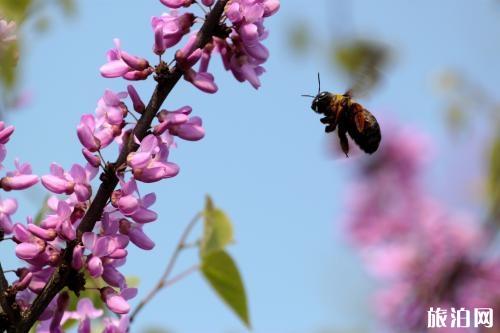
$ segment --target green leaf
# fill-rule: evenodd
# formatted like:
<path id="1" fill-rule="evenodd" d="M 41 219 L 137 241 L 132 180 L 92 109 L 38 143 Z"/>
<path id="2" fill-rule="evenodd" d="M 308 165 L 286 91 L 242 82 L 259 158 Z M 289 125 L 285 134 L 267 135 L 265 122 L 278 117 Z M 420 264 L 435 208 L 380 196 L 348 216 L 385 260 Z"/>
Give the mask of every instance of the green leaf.
<path id="1" fill-rule="evenodd" d="M 229 218 L 223 211 L 215 207 L 211 198 L 207 196 L 205 208 L 203 213 L 204 221 L 204 230 L 200 248 L 200 254 L 202 257 L 224 249 L 227 245 L 233 241 L 233 228 Z"/>
<path id="2" fill-rule="evenodd" d="M 248 328 L 251 326 L 249 316 L 246 293 L 239 271 L 235 263 L 226 251 L 217 251 L 219 252 L 214 252 L 202 258 L 201 271 L 203 275 L 211 286 L 222 300 L 232 309 Z"/>
<path id="3" fill-rule="evenodd" d="M 29 9 L 32 4 L 32 0 L 19 0 L 15 1 L 9 0 L 0 0 L 0 13 L 2 13 L 2 16 L 7 18 L 10 20 L 15 20 L 19 25 L 26 17 Z"/>

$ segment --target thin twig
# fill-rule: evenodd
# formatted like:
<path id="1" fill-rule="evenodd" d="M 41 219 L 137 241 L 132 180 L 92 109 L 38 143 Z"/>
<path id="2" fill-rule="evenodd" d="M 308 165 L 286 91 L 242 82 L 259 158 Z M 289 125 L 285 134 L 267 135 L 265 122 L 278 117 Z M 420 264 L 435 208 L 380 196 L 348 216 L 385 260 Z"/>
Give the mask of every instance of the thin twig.
<path id="1" fill-rule="evenodd" d="M 171 287 L 173 285 L 182 280 L 193 273 L 197 272 L 200 268 L 200 264 L 196 264 L 187 269 L 175 276 L 169 280 L 165 282 L 164 287 L 165 288 Z"/>
<path id="2" fill-rule="evenodd" d="M 15 322 L 17 333 L 27 333 L 53 299 L 67 284 L 71 276 L 75 273 L 71 266 L 73 250 L 80 241 L 83 233 L 92 231 L 96 223 L 100 220 L 105 207 L 112 193 L 118 184 L 117 170 L 126 163 L 127 156 L 138 149 L 138 145 L 134 142 L 134 136 L 140 141 L 146 136 L 157 113 L 165 100 L 184 73 L 182 69 L 176 66 L 172 70 L 168 70 L 158 73 L 157 79 L 158 83 L 144 112 L 141 116 L 128 142 L 122 149 L 115 163 L 107 165 L 106 170 L 100 175 L 101 183 L 95 197 L 79 225 L 77 232 L 77 239 L 68 243 L 61 262 L 29 309 L 23 315 L 21 320 Z M 196 44 L 197 48 L 202 48 L 211 41 L 228 0 L 218 0 L 213 9 L 207 16 L 206 20 L 198 32 Z"/>
<path id="3" fill-rule="evenodd" d="M 174 278 L 169 281 L 169 278 L 172 272 L 180 253 L 185 247 L 186 242 L 191 232 L 198 221 L 202 217 L 202 213 L 197 213 L 185 228 L 169 261 L 164 272 L 153 289 L 142 299 L 136 308 L 132 313 L 130 317 L 130 322 L 134 322 L 133 321 L 137 315 L 146 304 L 151 301 L 158 292 L 163 288 L 178 281 Z M 173 280 L 176 281 L 169 282 Z"/>

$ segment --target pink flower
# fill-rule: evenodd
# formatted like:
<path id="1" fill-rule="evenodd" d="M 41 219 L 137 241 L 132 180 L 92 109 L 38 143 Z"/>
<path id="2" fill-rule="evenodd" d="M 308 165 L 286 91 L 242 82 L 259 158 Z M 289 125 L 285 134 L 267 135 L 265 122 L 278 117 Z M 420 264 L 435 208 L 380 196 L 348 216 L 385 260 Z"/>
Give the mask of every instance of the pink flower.
<path id="1" fill-rule="evenodd" d="M 115 48 L 108 51 L 107 56 L 108 62 L 100 68 L 101 76 L 108 78 L 113 78 L 120 77 L 124 76 L 130 72 L 143 72 L 148 73 L 146 77 L 153 72 L 149 69 L 151 68 L 147 60 L 136 56 L 131 55 L 126 52 L 121 50 L 120 39 L 114 39 Z M 134 78 L 128 77 L 129 80 Z"/>
<path id="2" fill-rule="evenodd" d="M 0 200 L 0 228 L 5 234 L 9 234 L 12 233 L 13 226 L 12 222 L 11 217 L 17 210 L 18 206 L 16 200 L 14 199 L 6 198 L 8 199 Z"/>
<path id="3" fill-rule="evenodd" d="M 88 114 L 82 116 L 79 124 L 77 127 L 77 134 L 79 139 L 81 143 L 85 148 L 91 152 L 95 152 L 109 145 L 113 141 L 114 137 L 119 135 L 121 132 L 121 128 L 118 126 L 112 126 L 102 121 L 97 122 L 93 115 Z"/>
<path id="4" fill-rule="evenodd" d="M 159 55 L 163 54 L 165 50 L 177 44 L 181 40 L 183 36 L 189 33 L 190 29 L 194 22 L 195 16 L 190 13 L 186 13 L 179 16 L 175 10 L 170 13 L 166 13 L 159 17 L 152 17 L 151 24 L 155 35 L 154 52 Z"/>
<path id="5" fill-rule="evenodd" d="M 16 273 L 19 277 L 19 281 L 14 282 L 12 286 L 14 290 L 18 291 L 25 290 L 29 285 L 34 274 L 27 269 L 21 269 L 17 271 L 19 272 L 20 270 L 20 274 L 16 272 Z"/>
<path id="6" fill-rule="evenodd" d="M 91 152 L 86 148 L 82 148 L 82 153 L 84 157 L 87 161 L 92 167 L 97 168 L 101 165 L 101 160 L 99 156 Z"/>
<path id="7" fill-rule="evenodd" d="M 83 254 L 84 250 L 84 246 L 80 245 L 76 245 L 74 250 L 73 251 L 72 260 L 71 264 L 74 269 L 79 270 L 84 267 L 84 258 Z"/>
<path id="8" fill-rule="evenodd" d="M 154 135 L 150 134 L 141 141 L 139 148 L 136 152 L 128 154 L 127 163 L 133 169 L 134 178 L 140 181 L 148 183 L 155 182 L 165 178 L 170 178 L 175 176 L 178 174 L 179 170 L 178 166 L 173 163 L 167 162 L 168 152 L 168 147 L 164 144 Z"/>
<path id="9" fill-rule="evenodd" d="M 429 307 L 495 307 L 499 304 L 500 293 L 492 292 L 500 280 L 500 260 L 492 266 L 484 265 L 487 260 L 479 255 L 484 251 L 489 231 L 471 219 L 455 213 L 451 213 L 443 205 L 423 191 L 419 184 L 422 164 L 429 154 L 425 139 L 415 131 L 399 130 L 395 133 L 388 133 L 376 157 L 363 166 L 356 178 L 362 183 L 354 187 L 348 221 L 350 236 L 355 241 L 372 273 L 385 280 L 385 288 L 377 294 L 376 308 L 383 320 L 399 331 L 420 331 Z"/>
<path id="10" fill-rule="evenodd" d="M 115 192 L 112 197 L 112 202 L 114 206 L 116 206 L 123 215 L 130 217 L 135 221 L 139 223 L 146 223 L 151 222 L 157 219 L 157 214 L 148 208 L 154 204 L 156 200 L 156 195 L 153 193 L 146 194 L 143 198 L 139 197 L 136 183 L 133 177 L 128 183 L 120 179 L 121 189 Z"/>
<path id="11" fill-rule="evenodd" d="M 86 249 L 91 251 L 92 255 L 88 257 L 87 264 L 87 269 L 92 277 L 99 277 L 104 273 L 103 260 L 105 258 L 109 258 L 113 259 L 114 256 L 123 257 L 122 253 L 126 255 L 122 250 L 128 245 L 128 237 L 122 235 L 112 236 L 99 236 L 91 232 L 85 232 L 82 237 L 82 241 Z"/>
<path id="12" fill-rule="evenodd" d="M 60 194 L 64 193 L 69 195 L 70 194 L 75 193 L 77 199 L 81 202 L 88 200 L 91 195 L 91 187 L 89 181 L 97 174 L 97 169 L 88 165 L 84 168 L 77 164 L 73 165 L 69 172 L 65 172 L 63 168 L 54 162 L 51 166 L 51 174 L 49 175 L 42 176 L 42 184 L 49 190 L 54 193 Z"/>
<path id="13" fill-rule="evenodd" d="M 13 230 L 15 239 L 19 242 L 17 246 L 15 251 L 17 256 L 21 259 L 27 260 L 36 258 L 39 254 L 43 252 L 45 249 L 46 242 L 39 238 L 34 236 L 27 228 L 20 224 L 16 224 Z"/>
<path id="14" fill-rule="evenodd" d="M 127 88 L 128 93 L 132 101 L 134 110 L 137 112 L 142 114 L 145 110 L 145 106 L 139 95 L 133 85 L 128 85 Z"/>
<path id="15" fill-rule="evenodd" d="M 76 311 L 66 312 L 65 317 L 63 321 L 70 319 L 79 320 L 78 333 L 91 333 L 91 320 L 101 317 L 103 314 L 103 310 L 95 308 L 93 304 L 91 299 L 87 298 L 81 298 L 78 302 L 77 306 Z"/>
<path id="16" fill-rule="evenodd" d="M 5 123 L 2 121 L 0 121 L 0 144 L 5 144 L 9 141 L 10 137 L 14 131 L 15 130 L 14 126 L 9 126 L 5 127 Z"/>
<path id="17" fill-rule="evenodd" d="M 202 91 L 208 93 L 212 94 L 217 92 L 218 88 L 214 81 L 214 77 L 211 73 L 205 72 L 197 72 L 192 69 L 190 69 L 185 73 L 184 77 L 187 81 L 192 83 L 196 87 Z"/>
<path id="18" fill-rule="evenodd" d="M 122 315 L 119 319 L 108 317 L 104 319 L 105 329 L 104 327 L 103 333 L 128 333 L 129 331 L 129 323 L 130 325 L 129 317 L 125 315 Z"/>
<path id="19" fill-rule="evenodd" d="M 59 235 L 64 239 L 69 240 L 75 239 L 76 235 L 76 229 L 71 220 L 73 209 L 68 203 L 62 200 L 57 200 L 57 205 L 54 214 L 50 214 L 45 217 L 42 221 L 41 226 L 46 229 L 53 229 L 57 230 Z"/>
<path id="20" fill-rule="evenodd" d="M 155 244 L 143 231 L 143 226 L 140 224 L 135 224 L 130 222 L 123 218 L 120 222 L 120 233 L 128 236 L 131 242 L 141 249 L 146 250 L 150 250 L 154 248 Z"/>
<path id="21" fill-rule="evenodd" d="M 51 333 L 63 333 L 62 327 L 61 326 L 63 317 L 68 306 L 70 301 L 69 294 L 66 292 L 61 292 L 57 298 L 57 305 L 55 311 L 55 312 L 50 323 L 49 329 Z"/>
<path id="22" fill-rule="evenodd" d="M 125 117 L 127 113 L 127 108 L 121 100 L 127 97 L 129 95 L 125 92 L 114 93 L 110 90 L 105 90 L 103 97 L 99 99 L 97 107 L 95 112 L 97 117 L 101 122 L 109 124 L 111 126 L 121 126 Z"/>
<path id="23" fill-rule="evenodd" d="M 184 106 L 178 110 L 172 111 L 163 110 L 158 113 L 158 118 L 161 123 L 154 128 L 154 134 L 159 135 L 163 134 L 168 129 L 169 134 L 177 136 L 185 140 L 192 141 L 196 141 L 201 139 L 205 136 L 205 131 L 203 127 L 201 118 L 197 117 L 188 118 L 192 110 L 190 106 Z"/>
<path id="24" fill-rule="evenodd" d="M 0 179 L 0 187 L 6 191 L 15 190 L 23 190 L 28 188 L 32 186 L 37 183 L 39 179 L 37 175 L 33 175 L 31 165 L 28 163 L 21 164 L 16 158 L 15 163 L 16 171 L 7 172 L 7 176 Z"/>
<path id="25" fill-rule="evenodd" d="M 193 2 L 193 0 L 160 0 L 161 3 L 170 8 L 175 9 L 182 7 L 189 7 Z"/>
<path id="26" fill-rule="evenodd" d="M 113 289 L 109 287 L 101 288 L 101 298 L 106 304 L 109 309 L 113 312 L 117 314 L 126 314 L 130 311 L 130 306 L 127 301 L 128 300 L 136 296 L 137 292 L 137 288 L 127 288 L 123 289 L 120 293 L 117 292 Z"/>

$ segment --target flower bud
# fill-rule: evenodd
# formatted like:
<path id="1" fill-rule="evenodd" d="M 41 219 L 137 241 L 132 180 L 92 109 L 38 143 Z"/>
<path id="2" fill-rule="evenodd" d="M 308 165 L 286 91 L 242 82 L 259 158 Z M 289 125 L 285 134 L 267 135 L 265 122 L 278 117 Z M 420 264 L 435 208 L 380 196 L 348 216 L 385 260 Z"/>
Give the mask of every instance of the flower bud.
<path id="1" fill-rule="evenodd" d="M 189 7 L 193 2 L 193 0 L 160 0 L 161 3 L 168 7 L 172 9 L 177 9 L 181 7 Z"/>
<path id="2" fill-rule="evenodd" d="M 27 271 L 29 270 L 23 270 L 22 272 L 19 280 L 13 284 L 13 286 L 14 290 L 19 291 L 26 289 L 29 285 L 31 281 L 33 274 L 34 273 Z"/>
<path id="3" fill-rule="evenodd" d="M 144 70 L 149 67 L 149 63 L 146 59 L 139 57 L 131 55 L 124 51 L 121 51 L 121 56 L 123 61 L 130 67 L 134 70 L 140 71 Z"/>
<path id="4" fill-rule="evenodd" d="M 145 108 L 145 106 L 143 102 L 137 92 L 134 86 L 130 85 L 128 85 L 127 88 L 127 90 L 132 101 L 134 110 L 137 112 L 142 114 L 144 112 Z"/>
<path id="5" fill-rule="evenodd" d="M 57 235 L 56 231 L 53 229 L 45 229 L 38 226 L 34 224 L 29 224 L 28 226 L 28 230 L 33 234 L 38 237 L 46 241 L 51 241 L 55 239 Z"/>
<path id="6" fill-rule="evenodd" d="M 148 78 L 154 71 L 154 69 L 150 67 L 147 68 L 141 71 L 136 70 L 128 72 L 122 76 L 124 79 L 132 81 L 144 80 Z"/>
<path id="7" fill-rule="evenodd" d="M 31 175 L 23 174 L 24 175 L 10 176 L 4 177 L 0 179 L 0 187 L 6 191 L 15 190 L 23 190 L 28 188 L 32 186 L 38 182 L 39 178 L 35 175 Z"/>
<path id="8" fill-rule="evenodd" d="M 82 148 L 82 153 L 87 162 L 94 167 L 98 167 L 100 166 L 101 160 L 99 156 L 94 154 L 93 155 L 91 151 L 86 148 Z"/>
<path id="9" fill-rule="evenodd" d="M 125 298 L 118 294 L 115 290 L 110 287 L 105 287 L 100 289 L 101 298 L 106 304 L 111 311 L 118 314 L 125 314 L 129 312 L 130 306 L 125 299 Z"/>

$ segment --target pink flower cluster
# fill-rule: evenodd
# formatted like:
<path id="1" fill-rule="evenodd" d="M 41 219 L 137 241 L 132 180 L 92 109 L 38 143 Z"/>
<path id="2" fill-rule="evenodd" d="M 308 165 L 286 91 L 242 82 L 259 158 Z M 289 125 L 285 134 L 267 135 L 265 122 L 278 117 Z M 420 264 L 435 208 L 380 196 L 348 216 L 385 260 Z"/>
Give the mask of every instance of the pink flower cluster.
<path id="1" fill-rule="evenodd" d="M 81 298 L 78 302 L 75 311 L 68 310 L 68 299 L 67 294 L 62 293 L 57 300 L 57 303 L 52 304 L 52 316 L 47 318 L 49 319 L 41 320 L 37 328 L 37 333 L 45 333 L 62 332 L 61 327 L 62 326 L 72 321 L 78 321 L 78 333 L 92 333 L 92 328 L 91 324 L 94 319 L 102 318 L 104 311 L 101 309 L 96 309 L 90 298 Z M 109 317 L 103 318 L 103 333 L 118 333 L 127 332 L 129 328 L 129 318 L 125 315 L 121 315 L 118 319 Z"/>
<path id="2" fill-rule="evenodd" d="M 197 48 L 197 31 L 193 32 L 188 38 L 184 46 L 175 52 L 176 65 L 183 71 L 185 79 L 199 89 L 208 93 L 215 93 L 218 89 L 213 74 L 208 71 L 209 65 L 213 52 L 218 52 L 221 56 L 223 64 L 225 69 L 232 72 L 235 78 L 240 82 L 247 81 L 256 89 L 261 85 L 259 77 L 265 71 L 262 66 L 269 57 L 269 52 L 262 42 L 269 35 L 264 26 L 264 20 L 277 12 L 280 6 L 279 0 L 232 0 L 227 5 L 224 12 L 225 19 L 220 23 L 219 32 L 203 49 Z M 178 44 L 184 37 L 190 33 L 196 21 L 196 15 L 191 12 L 181 13 L 177 10 L 182 7 L 190 8 L 194 1 L 190 0 L 160 0 L 164 5 L 170 8 L 170 12 L 151 19 L 151 24 L 154 35 L 153 52 L 160 56 Z M 108 52 L 108 62 L 100 68 L 102 76 L 109 78 L 122 77 L 128 80 L 143 80 L 155 71 L 145 59 L 131 55 L 121 50 L 119 40 L 115 40 L 116 47 Z M 211 6 L 214 2 L 206 0 L 201 3 L 206 6 Z M 192 67 L 199 63 L 197 71 Z"/>
<path id="3" fill-rule="evenodd" d="M 355 186 L 351 198 L 348 223 L 351 238 L 360 251 L 372 273 L 385 281 L 386 288 L 379 292 L 376 298 L 376 309 L 382 317 L 396 331 L 420 332 L 425 328 L 428 308 L 432 307 L 451 308 L 461 308 L 488 307 L 500 311 L 500 293 L 496 287 L 500 282 L 500 259 L 484 255 L 488 231 L 469 217 L 448 211 L 442 204 L 425 193 L 420 186 L 421 171 L 425 161 L 429 157 L 427 140 L 413 131 L 402 130 L 392 134 L 386 134 L 384 144 L 375 158 L 360 171 L 360 184 Z M 480 332 L 477 328 L 470 332 Z"/>
<path id="4" fill-rule="evenodd" d="M 21 164 L 16 158 L 15 163 L 16 170 L 7 172 L 6 175 L 0 179 L 0 188 L 5 191 L 18 190 L 24 190 L 34 185 L 38 182 L 39 178 L 37 175 L 32 174 L 32 170 L 30 164 L 26 163 Z M 12 221 L 11 217 L 17 210 L 18 205 L 15 199 L 8 198 L 4 199 L 0 199 L 0 241 L 4 235 L 12 234 L 14 225 Z M 6 145 L 14 131 L 14 126 L 8 126 L 6 127 L 4 122 L 0 120 L 0 169 L 4 168 L 2 164 L 6 156 Z"/>
<path id="5" fill-rule="evenodd" d="M 62 259 L 63 251 L 70 242 L 77 240 L 77 230 L 90 204 L 92 197 L 92 182 L 100 166 L 106 168 L 102 159 L 104 149 L 113 143 L 122 146 L 132 132 L 136 122 L 126 120 L 132 112 L 143 113 L 145 106 L 134 87 L 129 85 L 128 92 L 115 93 L 109 90 L 99 99 L 95 113 L 83 115 L 77 129 L 78 138 L 83 146 L 83 156 L 88 161 L 86 165 L 74 164 L 68 171 L 54 162 L 50 168 L 50 173 L 41 177 L 42 185 L 56 196 L 51 196 L 47 202 L 48 211 L 38 223 L 28 217 L 27 224 L 13 223 L 11 217 L 17 209 L 17 202 L 11 198 L 0 201 L 0 228 L 3 234 L 12 235 L 12 240 L 16 243 L 15 254 L 28 265 L 17 270 L 18 280 L 14 283 L 20 308 L 27 309 L 30 303 L 43 288 Z M 118 268 L 126 263 L 130 243 L 143 250 L 151 250 L 155 244 L 143 231 L 144 225 L 155 221 L 158 215 L 150 207 L 157 201 L 154 192 L 140 196 L 137 181 L 149 183 L 178 175 L 179 167 L 168 160 L 170 149 L 175 146 L 175 137 L 191 141 L 201 140 L 205 135 L 200 117 L 190 117 L 192 109 L 186 106 L 174 111 L 161 110 L 157 117 L 158 123 L 153 126 L 153 132 L 140 141 L 135 138 L 139 148 L 128 156 L 125 164 L 118 170 L 119 188 L 114 191 L 94 231 L 84 233 L 74 249 L 71 265 L 77 271 L 84 270 L 92 278 L 100 278 L 107 284 L 99 290 L 102 299 L 111 311 L 124 316 L 131 308 L 127 300 L 135 296 L 137 290 L 128 287 L 125 278 Z M 16 171 L 10 172 L 0 180 L 0 186 L 5 190 L 24 189 L 38 182 L 38 176 L 31 174 L 31 167 L 27 164 L 21 164 L 16 161 Z M 62 325 L 67 318 L 65 305 L 55 299 L 39 320 L 51 321 L 39 326 L 40 332 L 47 324 L 51 332 Z M 13 127 L 6 127 L 0 122 L 0 149 L 2 160 L 5 155 L 5 146 L 13 131 Z M 80 318 L 82 327 L 89 327 L 88 319 L 93 317 L 82 310 L 80 314 L 72 314 L 72 318 Z M 110 319 L 105 332 L 116 332 L 113 327 L 122 325 Z M 134 111 L 130 111 L 125 102 L 130 94 Z M 126 177 L 128 170 L 131 176 Z M 91 332 L 85 329 L 81 332 Z"/>
<path id="6" fill-rule="evenodd" d="M 69 169 L 52 162 L 49 173 L 41 176 L 41 183 L 51 194 L 46 203 L 46 210 L 35 219 L 28 217 L 26 223 L 14 223 L 12 216 L 17 211 L 17 202 L 13 199 L 0 199 L 0 241 L 9 240 L 15 243 L 15 255 L 23 261 L 24 266 L 15 271 L 17 278 L 9 292 L 14 294 L 18 309 L 26 311 L 64 262 L 72 267 L 71 273 L 77 275 L 69 289 L 78 292 L 85 288 L 85 279 L 99 279 L 98 287 L 94 288 L 110 311 L 120 315 L 120 319 L 103 318 L 104 332 L 123 333 L 128 331 L 129 300 L 136 295 L 137 289 L 129 287 L 119 268 L 125 264 L 132 244 L 141 250 L 152 250 L 156 243 L 144 232 L 146 225 L 157 220 L 157 213 L 151 208 L 157 199 L 155 193 L 140 194 L 138 183 L 151 183 L 174 177 L 179 173 L 179 167 L 170 160 L 170 149 L 177 147 L 176 140 L 199 141 L 205 134 L 201 118 L 193 115 L 191 106 L 158 111 L 151 124 L 152 112 L 159 108 L 145 105 L 134 86 L 128 85 L 126 93 L 106 90 L 98 102 L 94 113 L 82 115 L 76 130 L 86 163 L 74 163 Z M 257 89 L 260 85 L 259 76 L 264 72 L 263 65 L 270 54 L 261 42 L 269 35 L 264 27 L 264 19 L 274 14 L 279 8 L 279 0 L 232 0 L 225 6 L 222 18 L 211 39 L 203 49 L 198 48 L 197 31 L 188 36 L 198 19 L 193 12 L 180 13 L 179 8 L 192 8 L 193 0 L 161 0 L 171 11 L 151 20 L 154 36 L 153 51 L 160 59 L 160 64 L 152 67 L 147 59 L 123 51 L 119 39 L 114 39 L 115 47 L 107 52 L 107 61 L 99 70 L 104 78 L 122 78 L 133 81 L 144 80 L 154 73 L 158 75 L 183 74 L 185 79 L 204 92 L 213 93 L 217 91 L 214 77 L 208 70 L 212 52 L 220 52 L 225 67 L 240 81 L 248 81 Z M 91 320 L 101 316 L 104 311 L 96 309 L 89 299 L 80 299 L 76 311 L 69 310 L 70 296 L 63 290 L 52 300 L 38 319 L 37 332 L 63 332 L 62 326 L 69 320 L 79 320 L 79 333 L 91 332 Z M 91 217 L 94 229 L 88 230 L 85 218 L 90 206 L 94 206 L 93 182 L 101 167 L 101 182 L 113 172 L 118 182 L 118 187 L 103 204 L 105 210 L 97 209 L 97 218 Z M 16 169 L 7 173 L 0 181 L 0 188 L 6 191 L 27 189 L 38 182 L 39 177 L 32 174 L 31 165 L 15 160 Z M 6 154 L 5 145 L 14 131 L 13 127 L 0 122 L 0 169 Z M 174 53 L 175 67 L 170 67 L 160 57 L 186 38 L 186 44 Z M 12 40 L 13 25 L 0 20 L 0 42 Z M 122 153 L 114 165 L 105 160 L 105 150 L 114 144 Z M 202 0 L 201 4 L 211 10 L 213 0 Z M 144 118 L 150 127 L 144 130 Z M 192 68 L 199 63 L 198 70 Z"/>

